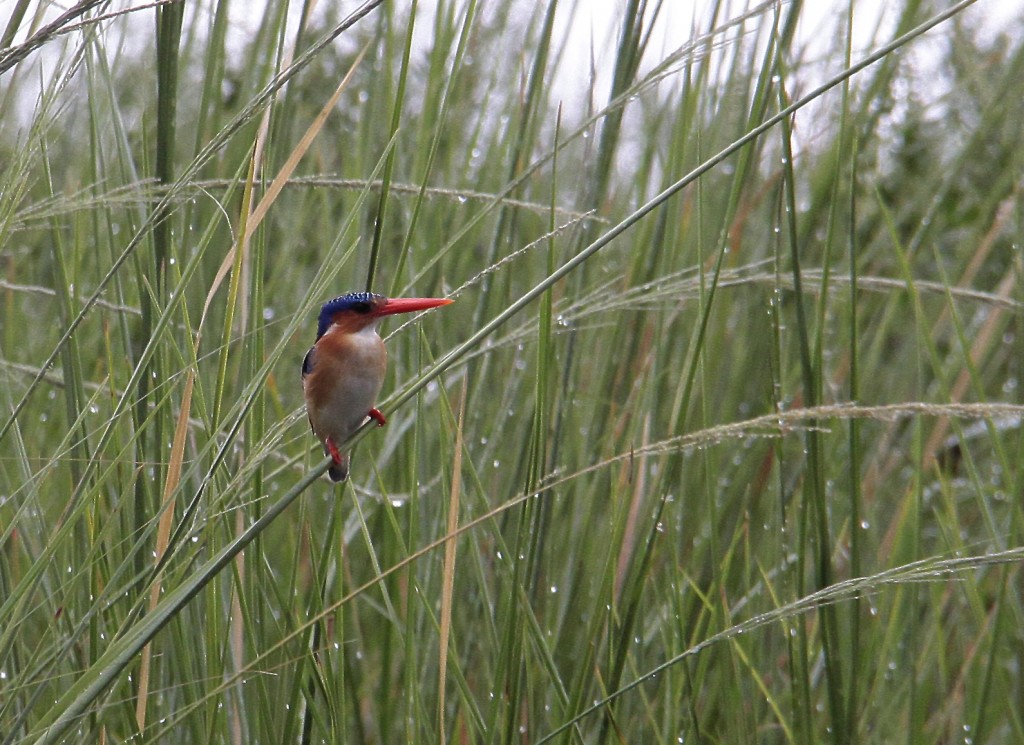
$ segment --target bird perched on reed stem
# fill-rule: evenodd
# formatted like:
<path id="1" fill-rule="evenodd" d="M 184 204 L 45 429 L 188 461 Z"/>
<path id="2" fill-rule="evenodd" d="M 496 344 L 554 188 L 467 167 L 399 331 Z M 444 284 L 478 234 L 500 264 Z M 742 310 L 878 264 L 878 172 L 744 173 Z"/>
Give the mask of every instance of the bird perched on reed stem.
<path id="1" fill-rule="evenodd" d="M 339 448 L 369 416 L 383 426 L 387 421 L 374 406 L 382 385 L 387 363 L 387 353 L 377 328 L 382 318 L 389 315 L 418 311 L 449 304 L 452 300 L 436 298 L 390 298 L 366 292 L 341 295 L 323 304 L 319 316 L 316 342 L 303 359 L 302 370 L 303 391 L 311 429 L 323 445 L 325 455 L 330 455 L 333 463 L 327 473 L 333 482 L 345 481 L 349 471 L 349 453 L 340 453 Z"/>

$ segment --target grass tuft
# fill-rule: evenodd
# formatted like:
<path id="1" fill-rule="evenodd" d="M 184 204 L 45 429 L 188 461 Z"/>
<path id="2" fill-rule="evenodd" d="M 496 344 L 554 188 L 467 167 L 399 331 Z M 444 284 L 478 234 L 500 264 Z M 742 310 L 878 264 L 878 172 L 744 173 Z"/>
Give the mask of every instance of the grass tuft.
<path id="1" fill-rule="evenodd" d="M 992 29 L 980 4 L 907 0 L 864 33 L 865 3 L 814 19 L 802 3 L 717 4 L 683 21 L 673 3 L 628 2 L 605 18 L 608 42 L 578 4 L 523 4 L 510 14 L 481 3 L 368 2 L 295 14 L 291 5 L 77 4 L 64 12 L 17 0 L 0 34 L 0 564 L 0 744 L 74 742 L 881 742 L 1024 741 L 1024 721 L 1011 695 L 1021 678 L 1022 456 L 1020 249 L 1024 39 L 1018 18 Z M 391 421 L 354 434 L 352 479 L 336 487 L 305 420 L 298 371 L 323 299 L 368 286 L 379 293 L 456 298 L 455 305 L 385 327 L 390 360 L 381 407 Z"/>

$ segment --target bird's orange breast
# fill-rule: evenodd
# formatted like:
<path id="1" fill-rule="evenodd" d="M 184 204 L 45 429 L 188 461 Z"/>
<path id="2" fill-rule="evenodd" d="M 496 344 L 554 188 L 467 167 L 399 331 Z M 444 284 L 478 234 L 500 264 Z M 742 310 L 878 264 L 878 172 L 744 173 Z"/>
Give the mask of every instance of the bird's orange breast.
<path id="1" fill-rule="evenodd" d="M 338 441 L 345 439 L 359 426 L 375 403 L 381 388 L 386 368 L 387 356 L 383 342 L 373 329 L 367 329 L 354 333 L 344 333 L 337 329 L 332 329 L 319 339 L 312 352 L 308 374 L 304 377 L 303 385 L 309 418 L 314 431 L 320 439 L 329 436 Z"/>

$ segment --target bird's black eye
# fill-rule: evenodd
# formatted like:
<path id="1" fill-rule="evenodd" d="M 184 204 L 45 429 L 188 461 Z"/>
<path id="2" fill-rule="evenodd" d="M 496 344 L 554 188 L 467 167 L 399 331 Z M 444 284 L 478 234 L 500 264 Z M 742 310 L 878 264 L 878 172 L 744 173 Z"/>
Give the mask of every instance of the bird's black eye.
<path id="1" fill-rule="evenodd" d="M 366 302 L 359 302 L 354 304 L 350 308 L 357 313 L 364 314 L 371 312 L 371 304 Z"/>

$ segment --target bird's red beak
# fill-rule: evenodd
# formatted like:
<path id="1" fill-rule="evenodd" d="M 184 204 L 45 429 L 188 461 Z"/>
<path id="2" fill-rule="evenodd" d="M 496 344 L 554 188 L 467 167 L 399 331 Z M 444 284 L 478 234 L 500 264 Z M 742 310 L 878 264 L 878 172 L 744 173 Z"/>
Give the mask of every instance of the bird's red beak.
<path id="1" fill-rule="evenodd" d="M 442 298 L 391 298 L 377 311 L 376 315 L 381 316 L 412 312 L 424 310 L 449 304 L 454 301 Z"/>

